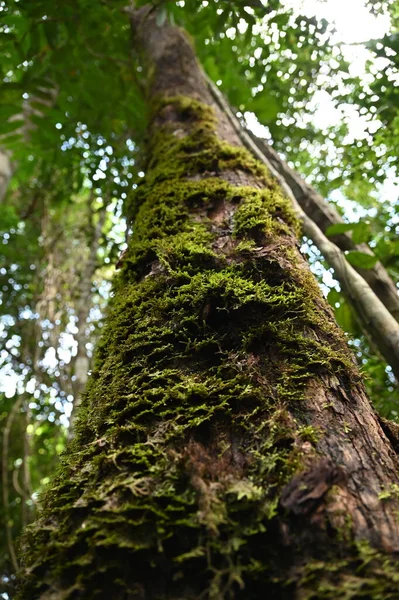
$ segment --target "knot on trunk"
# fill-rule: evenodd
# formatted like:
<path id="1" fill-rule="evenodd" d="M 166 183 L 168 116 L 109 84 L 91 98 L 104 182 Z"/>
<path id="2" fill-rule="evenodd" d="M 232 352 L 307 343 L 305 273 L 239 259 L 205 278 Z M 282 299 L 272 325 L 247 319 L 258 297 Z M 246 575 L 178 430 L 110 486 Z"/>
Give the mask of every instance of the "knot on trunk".
<path id="1" fill-rule="evenodd" d="M 295 475 L 287 485 L 283 489 L 280 502 L 281 506 L 291 511 L 297 515 L 306 515 L 314 511 L 321 502 L 326 494 L 333 485 L 340 483 L 344 480 L 344 473 L 341 468 L 333 464 L 331 460 L 326 458 L 322 458 L 311 466 L 308 470 Z"/>

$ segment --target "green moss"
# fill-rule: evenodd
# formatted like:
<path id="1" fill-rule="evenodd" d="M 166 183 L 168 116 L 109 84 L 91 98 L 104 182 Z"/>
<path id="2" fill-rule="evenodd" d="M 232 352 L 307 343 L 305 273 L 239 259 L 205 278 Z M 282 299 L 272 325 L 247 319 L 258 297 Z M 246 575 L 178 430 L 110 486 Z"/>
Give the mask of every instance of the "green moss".
<path id="1" fill-rule="evenodd" d="M 290 235 L 294 229 L 295 233 L 299 233 L 297 220 L 291 205 L 287 199 L 282 196 L 281 192 L 274 189 L 267 189 L 262 191 L 248 190 L 243 195 L 244 200 L 237 209 L 234 216 L 235 225 L 234 228 L 234 233 L 237 237 L 248 236 L 255 236 L 259 237 L 259 234 L 267 237 L 271 235 L 275 236 Z"/>
<path id="2" fill-rule="evenodd" d="M 247 152 L 218 140 L 212 110 L 191 99 L 169 98 L 157 103 L 146 178 L 129 200 L 127 211 L 135 220 L 127 257 L 114 285 L 114 293 L 72 442 L 58 475 L 46 497 L 42 520 L 31 529 L 32 549 L 29 558 L 31 573 L 23 598 L 33 598 L 43 586 L 43 573 L 51 570 L 60 590 L 74 581 L 85 590 L 82 597 L 143 597 L 143 589 L 165 578 L 174 587 L 173 598 L 197 598 L 199 589 L 211 598 L 264 598 L 264 590 L 282 590 L 277 576 L 284 567 L 274 548 L 281 543 L 276 523 L 281 492 L 296 470 L 304 466 L 300 441 L 311 441 L 317 453 L 318 431 L 292 417 L 310 381 L 330 373 L 348 378 L 355 373 L 343 337 L 325 311 L 317 285 L 299 264 L 294 237 L 298 227 L 294 214 L 267 172 Z M 257 177 L 266 186 L 262 190 L 232 185 L 222 178 L 226 169 L 240 169 Z M 215 207 L 227 207 L 223 217 L 214 220 Z M 219 243 L 223 236 L 230 241 L 227 246 Z"/>
<path id="3" fill-rule="evenodd" d="M 322 432 L 320 428 L 316 428 L 310 425 L 301 426 L 298 430 L 298 435 L 301 440 L 309 442 L 313 444 L 317 444 L 322 436 Z"/>
<path id="4" fill-rule="evenodd" d="M 309 561 L 301 570 L 299 582 L 300 598 L 304 600 L 394 600 L 398 599 L 399 575 L 397 568 L 397 561 L 391 559 L 372 547 L 365 541 L 360 541 L 352 544 L 353 553 L 342 559 L 337 559 L 333 561 L 325 561 L 317 560 Z"/>
<path id="5" fill-rule="evenodd" d="M 154 107 L 154 120 L 168 118 L 169 122 L 166 126 L 156 127 L 148 144 L 148 155 L 151 157 L 147 166 L 146 186 L 168 180 L 180 180 L 196 176 L 209 175 L 213 177 L 226 170 L 233 171 L 241 170 L 252 175 L 265 185 L 275 185 L 267 170 L 247 151 L 241 147 L 233 146 L 220 139 L 216 132 L 216 121 L 213 109 L 195 100 L 184 97 L 170 97 L 156 100 Z M 127 205 L 127 212 L 132 219 L 134 216 L 134 207 Z M 187 124 L 191 126 L 187 131 Z"/>
<path id="6" fill-rule="evenodd" d="M 383 490 L 379 495 L 379 499 L 382 500 L 386 500 L 399 497 L 399 486 L 396 484 L 391 484 L 391 486 L 387 489 Z"/>

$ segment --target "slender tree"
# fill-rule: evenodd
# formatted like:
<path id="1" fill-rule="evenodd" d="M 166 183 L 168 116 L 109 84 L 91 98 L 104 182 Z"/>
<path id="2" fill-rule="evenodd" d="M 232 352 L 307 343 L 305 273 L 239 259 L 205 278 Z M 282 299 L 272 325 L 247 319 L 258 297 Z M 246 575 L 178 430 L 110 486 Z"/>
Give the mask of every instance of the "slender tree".
<path id="1" fill-rule="evenodd" d="M 3 202 L 4 197 L 6 193 L 7 187 L 10 179 L 12 175 L 12 167 L 10 159 L 8 153 L 0 149 L 0 203 Z"/>
<path id="2" fill-rule="evenodd" d="M 399 549 L 398 500 L 399 478 L 393 433 L 388 440 L 367 398 L 353 360 L 297 244 L 298 224 L 290 203 L 271 174 L 244 149 L 230 122 L 213 100 L 191 47 L 182 31 L 167 24 L 157 26 L 154 12 L 145 8 L 130 12 L 135 48 L 141 51 L 148 75 L 147 97 L 151 112 L 144 179 L 126 203 L 134 232 L 114 287 L 114 295 L 72 441 L 53 486 L 46 494 L 42 516 L 26 534 L 22 555 L 26 566 L 21 578 L 20 598 L 196 599 L 201 598 L 396 598 L 398 579 L 394 558 Z"/>

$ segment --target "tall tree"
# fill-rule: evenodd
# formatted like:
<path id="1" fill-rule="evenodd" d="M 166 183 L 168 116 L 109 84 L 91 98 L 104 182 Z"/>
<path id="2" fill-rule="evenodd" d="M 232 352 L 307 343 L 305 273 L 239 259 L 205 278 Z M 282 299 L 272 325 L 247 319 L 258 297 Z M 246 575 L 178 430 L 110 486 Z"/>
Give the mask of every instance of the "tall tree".
<path id="1" fill-rule="evenodd" d="M 146 8 L 130 12 L 135 48 L 141 51 L 148 76 L 146 93 L 151 112 L 144 179 L 126 204 L 134 232 L 117 281 L 109 313 L 72 442 L 56 479 L 46 495 L 42 516 L 27 533 L 24 551 L 25 569 L 21 582 L 20 598 L 152 598 L 156 599 L 239 598 L 394 598 L 399 584 L 394 558 L 399 549 L 398 505 L 399 473 L 393 433 L 386 428 L 387 438 L 367 398 L 353 360 L 297 244 L 298 222 L 289 201 L 272 175 L 243 148 L 234 128 L 212 97 L 186 36 Z"/>

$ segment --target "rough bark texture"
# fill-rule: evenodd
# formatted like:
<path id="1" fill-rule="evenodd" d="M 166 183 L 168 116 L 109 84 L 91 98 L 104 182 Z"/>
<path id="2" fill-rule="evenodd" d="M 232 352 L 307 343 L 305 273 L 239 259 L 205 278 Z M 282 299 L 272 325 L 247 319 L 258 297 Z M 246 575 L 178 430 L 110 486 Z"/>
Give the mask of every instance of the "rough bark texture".
<path id="1" fill-rule="evenodd" d="M 291 207 L 268 172 L 246 152 L 209 95 L 189 43 L 180 31 L 166 26 L 160 29 L 143 12 L 135 13 L 134 28 L 152 74 L 153 116 L 150 129 L 146 178 L 131 197 L 128 208 L 134 220 L 134 233 L 115 288 L 114 296 L 73 441 L 51 490 L 47 494 L 42 517 L 26 535 L 25 568 L 19 597 L 25 599 L 146 599 L 167 600 L 224 599 L 397 598 L 398 579 L 394 557 L 399 550 L 397 457 L 367 399 L 346 344 L 296 244 L 297 223 Z"/>

